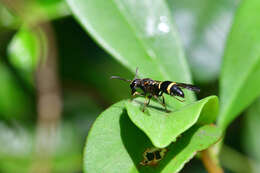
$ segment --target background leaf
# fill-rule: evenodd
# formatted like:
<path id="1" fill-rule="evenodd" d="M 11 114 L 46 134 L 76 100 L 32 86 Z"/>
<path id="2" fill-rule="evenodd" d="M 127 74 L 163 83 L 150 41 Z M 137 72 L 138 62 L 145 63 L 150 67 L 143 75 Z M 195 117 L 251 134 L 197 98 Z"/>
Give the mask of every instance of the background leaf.
<path id="1" fill-rule="evenodd" d="M 8 46 L 8 58 L 10 62 L 17 70 L 19 72 L 18 75 L 22 77 L 27 83 L 30 87 L 34 86 L 34 83 L 35 71 L 37 67 L 41 57 L 46 52 L 44 44 L 46 44 L 46 41 L 43 35 L 40 31 L 35 28 L 34 29 L 30 29 L 26 27 L 22 27 L 13 37 L 9 45 Z"/>
<path id="2" fill-rule="evenodd" d="M 13 75 L 5 65 L 0 62 L 0 79 L 1 83 L 0 92 L 0 115 L 4 116 L 6 118 L 11 118 L 9 117 L 20 119 L 29 116 L 32 112 L 32 103 L 29 97 L 24 93 L 22 88 L 18 85 L 18 83 Z"/>
<path id="3" fill-rule="evenodd" d="M 193 79 L 197 82 L 207 84 L 210 82 L 214 82 L 218 79 L 221 63 L 221 58 L 224 52 L 226 38 L 230 29 L 232 23 L 233 15 L 238 4 L 240 0 L 220 0 L 216 1 L 208 0 L 198 0 L 194 1 L 188 0 L 167 0 L 172 13 L 176 21 L 176 24 L 182 40 L 190 67 L 193 75 Z"/>
<path id="4" fill-rule="evenodd" d="M 39 41 L 36 34 L 31 30 L 29 29 L 23 28 L 15 34 L 12 40 L 9 45 L 8 51 L 10 60 L 15 67 L 28 71 L 32 71 L 36 68 L 40 52 L 39 51 Z"/>
<path id="5" fill-rule="evenodd" d="M 259 135 L 260 125 L 259 127 L 260 121 L 260 99 L 257 99 L 255 103 L 250 106 L 246 114 L 245 121 L 245 126 L 243 130 L 243 143 L 242 143 L 246 151 L 249 155 L 253 159 L 258 163 L 260 163 L 260 153 L 259 149 L 260 143 Z"/>
<path id="6" fill-rule="evenodd" d="M 188 129 L 198 121 L 199 125 L 213 123 L 215 120 L 218 113 L 218 100 L 216 96 L 211 96 L 190 104 L 179 109 L 172 108 L 173 112 L 167 113 L 162 111 L 164 108 L 160 104 L 156 102 L 152 102 L 146 110 L 145 112 L 142 112 L 143 103 L 140 107 L 140 102 L 126 102 L 126 106 L 128 114 L 133 123 L 139 127 L 151 140 L 154 146 L 161 148 L 168 146 L 172 142 L 174 142 L 179 135 Z M 144 102 L 143 98 L 141 102 L 142 103 Z"/>
<path id="7" fill-rule="evenodd" d="M 88 136 L 84 156 L 84 170 L 86 173 L 99 172 L 115 173 L 120 172 L 120 173 L 129 172 L 133 173 L 138 172 L 148 173 L 149 172 L 162 172 L 166 173 L 171 172 L 178 172 L 186 162 L 190 160 L 196 153 L 196 152 L 204 149 L 215 143 L 220 138 L 221 132 L 214 125 L 208 125 L 200 127 L 196 126 L 186 132 L 177 142 L 170 145 L 169 147 L 169 151 L 157 167 L 143 167 L 138 164 L 143 160 L 142 154 L 147 148 L 152 147 L 150 140 L 145 136 L 143 132 L 134 125 L 129 118 L 124 109 L 125 100 L 112 106 L 101 114 L 95 122 Z"/>
<path id="8" fill-rule="evenodd" d="M 259 32 L 260 28 L 259 14 L 260 8 L 260 1 L 256 0 L 248 0 L 242 2 L 239 9 L 238 9 L 232 29 L 228 39 L 224 57 L 222 66 L 222 70 L 220 80 L 220 93 L 221 107 L 220 114 L 218 119 L 218 123 L 224 130 L 228 125 L 228 124 L 238 116 L 241 111 L 242 111 L 253 102 L 253 100 L 259 96 L 260 92 L 260 84 L 259 80 L 260 72 L 260 36 Z"/>

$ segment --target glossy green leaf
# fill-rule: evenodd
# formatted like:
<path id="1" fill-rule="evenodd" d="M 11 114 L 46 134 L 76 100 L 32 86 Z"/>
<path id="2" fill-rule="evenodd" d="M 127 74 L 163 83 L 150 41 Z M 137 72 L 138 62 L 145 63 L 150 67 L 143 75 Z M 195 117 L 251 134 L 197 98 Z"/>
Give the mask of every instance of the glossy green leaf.
<path id="1" fill-rule="evenodd" d="M 158 80 L 168 80 L 191 83 L 191 78 L 188 66 L 180 45 L 179 39 L 172 19 L 166 4 L 164 1 L 153 1 L 152 3 L 148 0 L 139 1 L 133 0 L 115 0 L 111 1 L 103 0 L 67 0 L 67 1 L 73 12 L 83 26 L 98 42 L 102 46 L 118 60 L 133 72 L 135 71 L 136 67 L 139 67 L 140 77 L 149 77 Z M 188 100 L 194 100 L 194 97 L 188 96 Z"/>
<path id="2" fill-rule="evenodd" d="M 208 124 L 214 122 L 218 113 L 218 98 L 215 96 L 211 96 L 185 106 L 178 109 L 171 108 L 172 112 L 168 113 L 165 112 L 163 107 L 156 102 L 152 102 L 148 108 L 143 113 L 142 111 L 143 103 L 142 105 L 143 99 L 140 106 L 140 101 L 126 102 L 126 106 L 128 114 L 133 123 L 139 127 L 150 139 L 155 146 L 161 148 L 168 146 L 171 142 L 175 141 L 178 136 L 196 123 L 201 124 Z"/>
<path id="3" fill-rule="evenodd" d="M 213 125 L 206 125 L 201 127 L 195 126 L 183 134 L 178 141 L 172 144 L 168 147 L 168 151 L 164 159 L 159 164 L 157 167 L 144 167 L 139 164 L 143 159 L 142 153 L 148 148 L 152 147 L 152 144 L 145 134 L 134 125 L 129 118 L 124 107 L 127 101 L 122 101 L 112 106 L 101 114 L 93 125 L 91 130 L 88 136 L 84 154 L 84 172 L 87 173 L 103 172 L 110 173 L 129 173 L 127 172 L 135 173 L 139 172 L 146 173 L 153 173 L 157 172 L 170 173 L 178 172 L 196 153 L 198 151 L 205 149 L 216 142 L 220 137 L 221 133 L 220 130 Z"/>
<path id="4" fill-rule="evenodd" d="M 0 117 L 1 115 L 7 118 L 20 118 L 28 116 L 32 111 L 31 102 L 31 100 L 27 97 L 22 89 L 18 84 L 18 83 L 14 77 L 5 65 L 0 62 L 0 79 L 1 83 L 0 92 Z"/>
<path id="5" fill-rule="evenodd" d="M 222 66 L 222 70 L 220 80 L 220 93 L 221 107 L 218 122 L 222 129 L 224 129 L 248 106 L 252 103 L 254 99 L 260 95 L 260 83 L 259 79 L 260 73 L 260 22 L 259 18 L 260 4 L 260 0 L 248 0 L 242 2 L 237 12 L 232 29 L 228 38 L 224 57 Z"/>

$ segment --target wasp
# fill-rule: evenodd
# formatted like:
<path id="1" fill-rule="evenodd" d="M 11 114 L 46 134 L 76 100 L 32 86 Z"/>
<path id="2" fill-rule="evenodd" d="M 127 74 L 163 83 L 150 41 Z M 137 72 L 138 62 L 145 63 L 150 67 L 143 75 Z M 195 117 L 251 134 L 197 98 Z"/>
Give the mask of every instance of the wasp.
<path id="1" fill-rule="evenodd" d="M 133 96 L 139 95 L 140 96 L 145 96 L 146 98 L 142 111 L 144 112 L 145 108 L 149 105 L 151 97 L 152 98 L 154 98 L 159 101 L 159 103 L 163 105 L 166 111 L 167 111 L 166 105 L 165 103 L 165 99 L 163 95 L 164 93 L 170 95 L 174 97 L 179 101 L 183 102 L 186 100 L 182 100 L 177 97 L 185 98 L 183 97 L 185 97 L 184 93 L 182 89 L 187 89 L 196 92 L 200 92 L 200 89 L 196 86 L 190 84 L 174 82 L 170 81 L 160 81 L 154 80 L 150 78 L 144 78 L 142 79 L 138 78 L 138 67 L 136 70 L 135 76 L 133 80 L 128 80 L 118 76 L 111 76 L 111 79 L 115 79 L 124 80 L 122 81 L 130 82 L 131 94 Z M 143 92 L 143 93 L 138 92 L 136 88 L 140 88 Z M 162 97 L 162 101 L 158 98 Z"/>

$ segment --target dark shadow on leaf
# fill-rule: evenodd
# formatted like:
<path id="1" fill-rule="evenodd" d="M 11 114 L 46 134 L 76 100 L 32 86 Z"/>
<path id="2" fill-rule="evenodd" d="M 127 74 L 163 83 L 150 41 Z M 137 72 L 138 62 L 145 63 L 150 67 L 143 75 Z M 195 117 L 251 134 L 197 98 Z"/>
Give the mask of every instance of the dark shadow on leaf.
<path id="1" fill-rule="evenodd" d="M 122 140 L 126 149 L 134 163 L 137 168 L 139 169 L 141 165 L 139 163 L 143 160 L 143 156 L 142 155 L 146 148 L 152 147 L 152 145 L 150 141 L 143 132 L 136 127 L 131 121 L 128 116 L 126 110 L 124 110 L 124 111 L 120 118 L 120 124 L 121 134 Z"/>
<path id="2" fill-rule="evenodd" d="M 161 172 L 166 165 L 179 154 L 182 152 L 189 143 L 191 138 L 198 128 L 199 127 L 193 127 L 185 133 L 183 134 L 181 138 L 177 140 L 178 141 L 174 143 L 167 147 L 168 151 L 163 160 L 161 160 L 157 166 L 149 167 L 151 166 L 144 166 L 140 165 L 140 163 L 143 159 L 143 152 L 148 148 L 154 147 L 150 141 L 145 134 L 132 123 L 128 116 L 126 111 L 124 111 L 120 118 L 120 124 L 121 134 L 122 140 L 126 149 L 134 163 L 136 168 L 137 168 L 140 173 L 157 173 Z"/>

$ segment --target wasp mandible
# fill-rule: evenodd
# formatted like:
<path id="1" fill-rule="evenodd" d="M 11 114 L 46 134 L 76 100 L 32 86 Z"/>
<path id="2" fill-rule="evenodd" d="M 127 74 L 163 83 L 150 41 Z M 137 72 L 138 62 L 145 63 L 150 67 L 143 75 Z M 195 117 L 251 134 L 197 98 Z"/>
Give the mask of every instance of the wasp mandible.
<path id="1" fill-rule="evenodd" d="M 140 96 L 145 96 L 146 98 L 142 111 L 144 112 L 145 109 L 149 104 L 152 97 L 159 101 L 159 103 L 163 105 L 166 111 L 167 111 L 165 100 L 163 93 L 165 93 L 174 97 L 179 101 L 183 102 L 186 100 L 182 100 L 176 97 L 178 96 L 184 98 L 185 96 L 183 90 L 182 92 L 182 88 L 197 92 L 200 92 L 200 89 L 196 86 L 190 84 L 173 82 L 171 81 L 161 81 L 153 80 L 149 78 L 144 78 L 142 79 L 138 78 L 138 69 L 137 67 L 135 76 L 133 80 L 128 80 L 118 76 L 111 76 L 111 79 L 119 79 L 128 82 L 130 82 L 131 94 L 133 96 L 139 95 Z M 142 93 L 137 92 L 136 88 L 139 88 L 144 92 Z M 162 101 L 158 98 L 162 96 Z"/>

